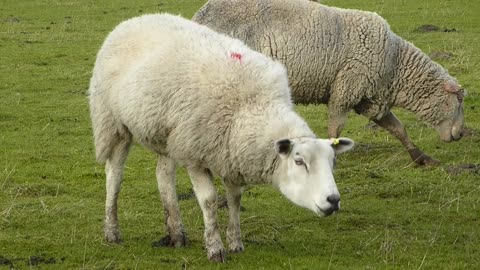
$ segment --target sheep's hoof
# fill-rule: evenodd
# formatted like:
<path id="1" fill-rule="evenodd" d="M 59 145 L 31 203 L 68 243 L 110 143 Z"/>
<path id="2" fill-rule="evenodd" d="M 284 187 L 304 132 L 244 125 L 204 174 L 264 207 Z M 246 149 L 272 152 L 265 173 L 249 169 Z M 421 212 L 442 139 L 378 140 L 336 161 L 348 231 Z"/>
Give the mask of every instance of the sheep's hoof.
<path id="1" fill-rule="evenodd" d="M 436 166 L 441 163 L 440 162 L 439 160 L 434 159 L 427 155 L 423 155 L 418 159 L 416 161 L 417 164 L 421 166 Z"/>
<path id="2" fill-rule="evenodd" d="M 105 239 L 108 243 L 119 244 L 123 241 L 122 240 L 120 234 L 120 233 L 116 232 L 118 233 L 105 234 Z"/>
<path id="3" fill-rule="evenodd" d="M 167 235 L 159 240 L 152 243 L 152 246 L 155 247 L 173 247 L 177 248 L 178 247 L 182 247 L 186 246 L 187 239 L 184 233 L 180 235 L 176 236 L 173 237 L 169 235 Z"/>
<path id="4" fill-rule="evenodd" d="M 209 254 L 208 259 L 213 262 L 223 263 L 226 262 L 226 257 L 225 250 L 223 249 L 220 250 L 211 254 Z"/>
<path id="5" fill-rule="evenodd" d="M 244 251 L 244 249 L 243 244 L 241 244 L 235 247 L 230 247 L 229 250 L 231 253 L 240 253 Z"/>
<path id="6" fill-rule="evenodd" d="M 418 165 L 421 166 L 435 166 L 439 164 L 441 162 L 425 154 L 420 150 L 417 148 L 413 148 L 408 150 L 409 154 L 414 162 Z"/>

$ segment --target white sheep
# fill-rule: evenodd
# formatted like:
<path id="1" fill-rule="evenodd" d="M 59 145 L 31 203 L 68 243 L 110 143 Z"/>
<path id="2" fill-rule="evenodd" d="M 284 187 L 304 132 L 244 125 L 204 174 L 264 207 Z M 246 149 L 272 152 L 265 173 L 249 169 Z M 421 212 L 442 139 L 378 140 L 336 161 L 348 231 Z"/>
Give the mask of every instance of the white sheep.
<path id="1" fill-rule="evenodd" d="M 421 119 L 436 128 L 443 142 L 461 139 L 464 122 L 463 113 L 463 89 L 448 72 L 413 45 L 404 40 L 391 31 L 386 21 L 375 13 L 331 7 L 304 0 L 210 0 L 194 15 L 193 20 L 219 32 L 228 34 L 243 41 L 252 48 L 284 63 L 287 68 L 294 102 L 304 104 L 313 104 L 324 103 L 328 104 L 328 136 L 333 137 L 339 136 L 346 121 L 348 112 L 353 109 L 358 113 L 367 117 L 399 139 L 417 164 L 424 165 L 435 165 L 438 161 L 426 155 L 412 143 L 401 123 L 390 110 L 394 106 L 402 107 L 413 112 Z"/>
<path id="2" fill-rule="evenodd" d="M 133 138 L 158 155 L 157 174 L 158 187 L 164 207 L 167 236 L 161 241 L 168 246 L 184 246 L 186 241 L 176 195 L 175 180 L 175 168 L 177 163 L 186 167 L 203 214 L 205 226 L 205 243 L 209 260 L 225 261 L 225 253 L 218 229 L 216 216 L 217 204 L 216 190 L 212 182 L 213 175 L 219 175 L 224 181 L 230 217 L 226 238 L 231 252 L 243 251 L 240 229 L 239 211 L 242 187 L 249 184 L 272 184 L 294 203 L 311 210 L 320 216 L 327 216 L 339 209 L 339 194 L 332 173 L 335 154 L 349 150 L 354 144 L 350 139 L 317 139 L 304 121 L 293 110 L 287 76 L 284 66 L 249 48 L 241 42 L 179 17 L 165 14 L 161 15 L 146 15 L 123 22 L 108 36 L 98 54 L 89 89 L 90 106 L 97 160 L 106 163 L 106 201 L 105 236 L 108 242 L 121 242 L 117 213 L 117 200 L 123 176 L 123 168 Z"/>

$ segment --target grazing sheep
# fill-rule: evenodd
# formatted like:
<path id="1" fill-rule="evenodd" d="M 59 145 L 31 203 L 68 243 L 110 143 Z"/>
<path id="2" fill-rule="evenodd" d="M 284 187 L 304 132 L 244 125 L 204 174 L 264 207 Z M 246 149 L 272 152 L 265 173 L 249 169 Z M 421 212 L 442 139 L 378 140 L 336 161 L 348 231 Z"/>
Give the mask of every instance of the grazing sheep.
<path id="1" fill-rule="evenodd" d="M 210 0 L 194 15 L 193 20 L 219 32 L 228 34 L 243 41 L 252 48 L 284 63 L 287 68 L 294 102 L 304 104 L 328 103 L 329 120 L 328 125 L 328 136 L 333 137 L 339 136 L 346 121 L 347 113 L 352 109 L 372 120 L 400 140 L 414 161 L 421 165 L 433 165 L 439 162 L 425 154 L 412 143 L 401 123 L 391 111 L 392 106 L 401 107 L 413 112 L 422 120 L 435 127 L 443 141 L 457 140 L 461 138 L 464 123 L 463 112 L 463 89 L 447 71 L 414 46 L 393 33 L 386 21 L 375 13 L 330 7 L 304 0 Z"/>
<path id="2" fill-rule="evenodd" d="M 106 163 L 106 204 L 105 235 L 108 242 L 121 242 L 117 213 L 117 200 L 122 180 L 123 169 L 133 138 L 158 155 L 156 174 L 160 193 L 164 208 L 167 235 L 161 242 L 169 246 L 184 246 L 186 241 L 176 195 L 175 180 L 175 163 L 186 166 L 203 215 L 206 230 L 204 235 L 208 258 L 215 261 L 225 261 L 225 253 L 218 229 L 216 213 L 217 207 L 216 191 L 212 181 L 213 174 L 220 176 L 224 182 L 230 218 L 227 234 L 229 249 L 235 253 L 243 250 L 240 229 L 239 211 L 242 187 L 248 184 L 272 184 L 294 203 L 311 210 L 320 216 L 328 216 L 339 209 L 339 194 L 332 173 L 335 154 L 349 150 L 354 144 L 350 139 L 317 139 L 304 121 L 293 110 L 286 71 L 282 64 L 275 62 L 263 55 L 250 49 L 241 42 L 179 17 L 165 14 L 141 16 L 122 23 L 108 36 L 98 54 L 89 90 L 90 106 L 97 160 Z"/>

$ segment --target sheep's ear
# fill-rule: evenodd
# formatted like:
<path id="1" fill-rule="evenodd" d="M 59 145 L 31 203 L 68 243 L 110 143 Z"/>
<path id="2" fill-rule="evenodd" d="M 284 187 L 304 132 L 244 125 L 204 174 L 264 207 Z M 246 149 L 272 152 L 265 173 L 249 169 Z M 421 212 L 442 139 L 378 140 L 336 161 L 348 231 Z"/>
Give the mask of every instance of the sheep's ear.
<path id="1" fill-rule="evenodd" d="M 275 149 L 277 153 L 281 158 L 285 158 L 289 155 L 290 151 L 291 153 L 292 143 L 290 139 L 281 139 L 276 141 L 275 142 Z"/>
<path id="2" fill-rule="evenodd" d="M 462 89 L 461 85 L 458 84 L 452 81 L 446 81 L 444 85 L 444 89 L 446 92 L 453 93 L 457 93 Z"/>
<path id="3" fill-rule="evenodd" d="M 447 81 L 444 85 L 444 91 L 451 93 L 456 95 L 459 102 L 461 103 L 466 95 L 465 89 L 459 84 L 458 84 L 455 82 L 451 81 Z"/>
<path id="4" fill-rule="evenodd" d="M 354 141 L 348 138 L 331 138 L 330 140 L 332 148 L 333 148 L 336 154 L 339 154 L 348 151 L 352 149 L 354 145 Z"/>

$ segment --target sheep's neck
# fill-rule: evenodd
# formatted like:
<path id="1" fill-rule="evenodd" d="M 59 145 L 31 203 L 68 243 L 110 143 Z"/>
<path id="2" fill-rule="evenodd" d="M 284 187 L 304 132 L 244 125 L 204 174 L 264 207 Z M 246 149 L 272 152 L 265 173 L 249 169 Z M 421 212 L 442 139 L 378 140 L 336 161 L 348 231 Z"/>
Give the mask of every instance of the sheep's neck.
<path id="1" fill-rule="evenodd" d="M 392 95 L 392 105 L 404 108 L 415 113 L 420 112 L 425 103 L 425 99 L 431 98 L 432 94 L 438 87 L 442 81 L 437 79 L 444 75 L 438 73 L 444 70 L 436 63 L 430 59 L 427 55 L 410 43 L 400 39 L 398 49 L 396 60 L 397 59 L 393 82 L 390 88 Z"/>

